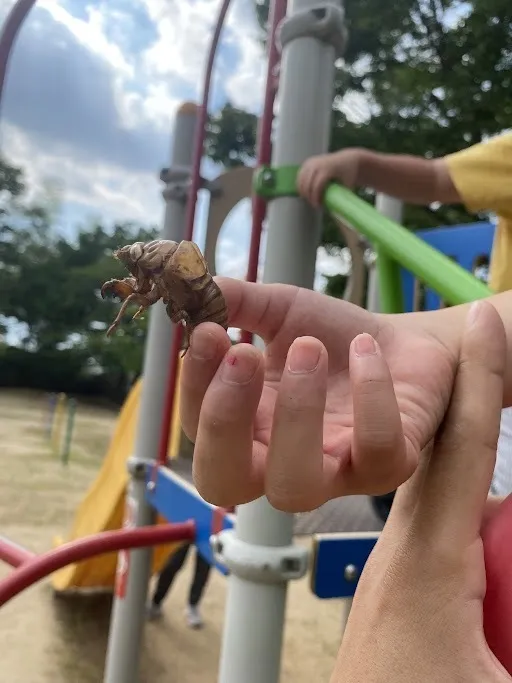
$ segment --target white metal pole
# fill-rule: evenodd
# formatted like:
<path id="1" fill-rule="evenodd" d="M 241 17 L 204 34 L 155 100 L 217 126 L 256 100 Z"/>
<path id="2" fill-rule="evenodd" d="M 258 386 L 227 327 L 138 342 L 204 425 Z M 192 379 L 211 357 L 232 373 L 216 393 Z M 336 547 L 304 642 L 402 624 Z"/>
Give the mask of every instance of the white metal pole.
<path id="1" fill-rule="evenodd" d="M 376 196 L 375 208 L 385 216 L 399 223 L 402 223 L 403 207 L 403 202 L 393 197 L 380 193 Z M 374 312 L 380 312 L 380 305 L 378 279 L 378 275 L 375 257 L 369 267 L 367 295 L 367 310 Z"/>
<path id="2" fill-rule="evenodd" d="M 277 683 L 280 675 L 282 643 L 288 579 L 302 575 L 307 570 L 307 557 L 301 548 L 293 545 L 293 515 L 276 511 L 265 497 L 237 508 L 236 530 L 225 537 L 224 558 L 231 571 L 229 579 L 225 622 L 218 683 Z M 339 0 L 290 0 L 287 17 L 281 28 L 282 55 L 278 98 L 279 112 L 272 161 L 273 166 L 302 164 L 309 156 L 327 152 L 330 134 L 336 51 L 343 39 L 343 14 Z M 263 280 L 267 283 L 288 283 L 312 289 L 314 281 L 316 256 L 321 234 L 321 213 L 299 198 L 280 198 L 271 200 L 268 213 L 268 236 Z"/>
<path id="3" fill-rule="evenodd" d="M 125 519 L 125 523 L 138 527 L 154 523 L 155 513 L 146 501 L 145 464 L 157 460 L 160 435 L 164 416 L 163 411 L 173 330 L 162 303 L 158 302 L 151 310 L 148 333 L 145 347 L 142 388 L 139 412 L 139 420 L 134 452 L 128 463 L 130 479 L 127 495 L 127 510 L 132 519 Z M 137 683 L 139 679 L 139 662 L 148 584 L 151 570 L 152 552 L 152 548 L 120 553 L 118 564 L 118 579 L 124 570 L 126 585 L 124 590 L 116 592 L 111 621 L 104 677 L 105 683 Z M 171 151 L 171 168 L 168 173 L 163 172 L 162 178 L 167 185 L 163 194 L 166 200 L 166 206 L 162 238 L 179 241 L 183 238 L 185 222 L 186 192 L 183 182 L 188 182 L 183 171 L 190 170 L 198 110 L 196 104 L 184 103 L 177 112 Z"/>

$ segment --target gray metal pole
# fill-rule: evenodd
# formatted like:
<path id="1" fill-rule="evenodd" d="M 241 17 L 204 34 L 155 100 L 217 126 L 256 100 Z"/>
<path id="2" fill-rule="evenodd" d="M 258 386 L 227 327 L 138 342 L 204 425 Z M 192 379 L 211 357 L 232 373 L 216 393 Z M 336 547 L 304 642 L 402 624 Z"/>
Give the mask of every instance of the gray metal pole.
<path id="1" fill-rule="evenodd" d="M 278 683 L 280 674 L 283 631 L 288 579 L 300 577 L 307 569 L 307 558 L 302 549 L 293 545 L 293 515 L 276 511 L 265 497 L 237 508 L 236 530 L 218 539 L 223 547 L 220 556 L 230 569 L 224 631 L 218 683 Z M 274 145 L 272 165 L 300 164 L 310 156 L 327 151 L 330 133 L 336 51 L 343 39 L 343 14 L 340 1 L 292 0 L 281 33 L 282 53 L 277 134 Z M 314 281 L 316 256 L 321 234 L 321 214 L 300 198 L 278 198 L 270 203 L 268 215 L 268 237 L 263 281 L 267 283 L 288 283 L 312 289 Z M 286 571 L 286 567 L 295 567 L 294 571 Z"/>
<path id="2" fill-rule="evenodd" d="M 375 208 L 385 216 L 399 223 L 402 223 L 403 207 L 403 202 L 393 197 L 380 193 L 376 196 Z M 369 267 L 367 297 L 367 310 L 374 312 L 380 312 L 379 288 L 378 281 L 378 275 L 375 258 L 373 258 Z"/>
<path id="3" fill-rule="evenodd" d="M 148 332 L 145 349 L 139 419 L 134 452 L 128 463 L 130 478 L 127 494 L 127 517 L 124 524 L 139 527 L 154 523 L 155 514 L 145 497 L 145 465 L 157 459 L 160 435 L 163 419 L 163 410 L 173 330 L 160 301 L 151 310 Z M 104 676 L 104 683 L 138 683 L 140 647 L 143 630 L 146 596 L 151 569 L 152 549 L 139 549 L 120 554 L 118 562 L 118 584 L 112 613 Z M 190 170 L 198 110 L 195 104 L 185 102 L 177 112 L 171 151 L 171 170 L 162 172 L 162 177 L 167 186 L 163 194 L 166 200 L 166 207 L 162 238 L 180 241 L 184 234 L 186 199 L 186 189 L 183 184 L 186 169 Z"/>

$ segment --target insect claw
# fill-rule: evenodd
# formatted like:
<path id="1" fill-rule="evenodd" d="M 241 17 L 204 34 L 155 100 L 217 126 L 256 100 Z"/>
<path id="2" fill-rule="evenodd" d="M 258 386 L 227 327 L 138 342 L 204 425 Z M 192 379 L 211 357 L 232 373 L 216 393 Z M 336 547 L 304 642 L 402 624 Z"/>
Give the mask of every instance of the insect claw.
<path id="1" fill-rule="evenodd" d="M 106 334 L 107 337 L 110 337 L 116 328 L 117 328 L 119 323 L 115 321 L 110 325 L 110 326 L 107 331 Z"/>
<path id="2" fill-rule="evenodd" d="M 100 291 L 102 299 L 104 299 L 111 294 L 111 291 L 113 287 L 113 280 L 111 280 L 104 283 Z"/>
<path id="3" fill-rule="evenodd" d="M 135 289 L 131 278 L 127 278 L 123 280 L 112 279 L 104 283 L 100 291 L 103 299 L 104 299 L 108 296 L 117 296 L 120 300 L 124 300 L 129 296 L 134 293 Z"/>
<path id="4" fill-rule="evenodd" d="M 142 314 L 146 309 L 146 307 L 142 306 L 139 307 L 139 308 L 133 316 L 132 319 L 132 321 L 140 317 Z"/>

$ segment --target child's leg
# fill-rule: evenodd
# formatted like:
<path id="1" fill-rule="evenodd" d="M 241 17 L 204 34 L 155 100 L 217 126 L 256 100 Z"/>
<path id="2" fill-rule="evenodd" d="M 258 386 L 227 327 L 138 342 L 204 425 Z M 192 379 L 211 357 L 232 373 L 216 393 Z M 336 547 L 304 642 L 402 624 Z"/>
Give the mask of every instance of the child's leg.
<path id="1" fill-rule="evenodd" d="M 199 603 L 206 587 L 211 570 L 211 566 L 200 554 L 196 547 L 196 560 L 194 577 L 190 588 L 189 597 L 189 603 L 186 612 L 188 625 L 192 628 L 200 628 L 203 624 L 199 609 Z"/>
<path id="2" fill-rule="evenodd" d="M 170 589 L 175 577 L 182 568 L 192 543 L 186 543 L 170 555 L 159 576 L 154 593 L 148 604 L 148 616 L 151 618 L 159 617 L 161 613 L 161 604 Z"/>
<path id="3" fill-rule="evenodd" d="M 502 411 L 499 440 L 498 441 L 497 458 L 490 491 L 493 495 L 504 496 L 509 495 L 512 491 L 512 408 L 507 408 Z"/>

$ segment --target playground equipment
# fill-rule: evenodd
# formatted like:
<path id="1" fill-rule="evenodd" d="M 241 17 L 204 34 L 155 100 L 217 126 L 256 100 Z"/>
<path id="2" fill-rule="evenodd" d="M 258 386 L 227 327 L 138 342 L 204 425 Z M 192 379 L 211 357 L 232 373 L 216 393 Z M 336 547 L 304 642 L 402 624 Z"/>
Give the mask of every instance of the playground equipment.
<path id="1" fill-rule="evenodd" d="M 128 479 L 127 462 L 133 450 L 141 392 L 140 379 L 132 388 L 121 410 L 109 447 L 97 476 L 87 492 L 76 512 L 73 524 L 68 533 L 68 542 L 85 538 L 93 534 L 120 529 L 123 525 Z M 92 556 L 86 561 L 66 566 L 52 574 L 52 585 L 55 591 L 59 593 L 81 590 L 111 590 L 115 584 L 117 559 L 115 552 L 99 556 Z M 172 424 L 172 438 L 169 445 L 168 457 L 171 460 L 178 456 L 180 435 L 179 414 L 175 409 Z M 152 560 L 152 573 L 159 572 L 170 552 L 181 544 L 162 545 L 155 550 Z M 57 547 L 62 546 L 65 540 L 59 537 L 54 540 Z M 161 519 L 157 520 L 162 524 L 165 520 Z"/>
<path id="2" fill-rule="evenodd" d="M 193 489 L 165 467 L 172 416 L 175 408 L 181 328 L 172 328 L 160 303 L 151 310 L 137 427 L 133 432 L 133 445 L 124 447 L 128 472 L 114 474 L 123 484 L 113 498 L 124 501 L 124 529 L 84 538 L 91 530 L 77 524 L 73 533 L 76 539 L 37 559 L 0 538 L 0 557 L 19 567 L 0 586 L 0 605 L 32 582 L 72 562 L 122 549 L 117 562 L 117 578 L 104 677 L 106 683 L 136 683 L 139 675 L 139 653 L 148 580 L 153 566 L 150 546 L 193 538 L 201 555 L 230 575 L 219 676 L 219 683 L 278 683 L 280 669 L 283 625 L 288 581 L 304 576 L 312 561 L 311 586 L 318 597 L 352 597 L 361 571 L 375 541 L 375 535 L 317 535 L 312 559 L 306 550 L 293 544 L 293 516 L 273 509 L 265 497 L 237 508 L 236 520 L 202 500 Z M 269 28 L 267 84 L 258 141 L 258 170 L 254 176 L 253 222 L 248 279 L 256 279 L 262 221 L 268 205 L 268 240 L 263 281 L 287 283 L 309 288 L 313 287 L 316 251 L 320 235 L 320 214 L 297 197 L 295 185 L 297 167 L 308 157 L 328 150 L 335 59 L 342 55 L 346 37 L 343 11 L 339 0 L 290 0 L 273 0 Z M 325 194 L 325 205 L 338 221 L 364 235 L 377 251 L 380 307 L 385 313 L 405 310 L 404 267 L 450 305 L 488 296 L 489 289 L 446 255 L 386 217 L 348 191 L 332 183 Z M 162 239 L 192 239 L 197 192 L 201 185 L 209 188 L 215 201 L 215 184 L 201 180 L 200 171 L 210 81 L 216 49 L 230 0 L 223 0 L 207 63 L 202 106 L 184 105 L 176 116 L 171 165 L 164 173 L 166 208 Z M 0 44 L 0 77 L 5 71 L 9 49 L 20 23 L 9 19 Z M 269 144 L 279 56 L 279 120 L 273 150 Z M 172 522 L 194 519 L 186 528 L 163 524 L 154 528 L 158 513 Z M 35 2 L 18 2 L 10 17 L 24 5 L 26 13 Z M 494 652 L 506 660 L 498 638 Z"/>
<path id="3" fill-rule="evenodd" d="M 45 422 L 46 431 L 54 454 L 59 457 L 64 465 L 68 464 L 71 448 L 76 409 L 76 399 L 68 397 L 65 393 L 54 394 L 56 393 L 47 394 L 47 412 Z"/>

